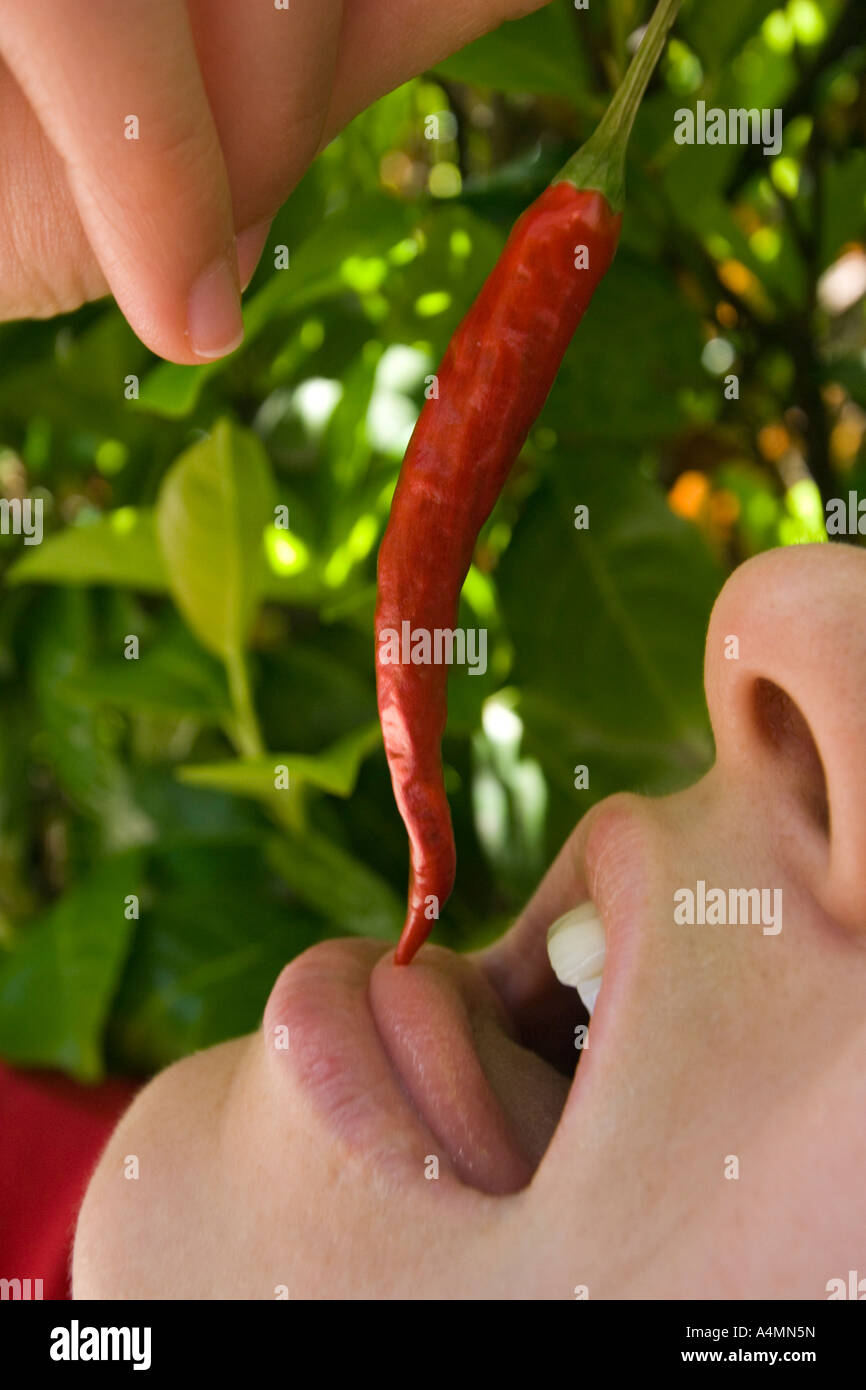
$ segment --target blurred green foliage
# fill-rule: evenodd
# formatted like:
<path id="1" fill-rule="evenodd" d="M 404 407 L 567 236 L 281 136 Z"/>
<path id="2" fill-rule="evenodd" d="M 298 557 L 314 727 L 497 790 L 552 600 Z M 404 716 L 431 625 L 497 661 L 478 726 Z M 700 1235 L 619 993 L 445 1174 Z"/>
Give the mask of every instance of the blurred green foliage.
<path id="1" fill-rule="evenodd" d="M 0 1054 L 23 1064 L 60 1067 L 86 1080 L 109 1068 L 143 1072 L 256 1025 L 275 973 L 297 952 L 325 936 L 359 931 L 394 939 L 401 925 L 408 857 L 377 730 L 372 639 L 376 550 L 423 388 L 518 214 L 592 128 L 628 58 L 628 38 L 650 8 L 634 0 L 579 11 L 561 0 L 491 35 L 375 104 L 323 153 L 281 210 L 246 302 L 246 343 L 230 360 L 195 369 L 156 362 L 106 301 L 60 320 L 0 326 L 0 487 L 6 497 L 42 497 L 47 527 L 41 546 L 0 535 Z M 713 757 L 701 685 L 703 639 L 712 602 L 731 566 L 763 547 L 824 537 L 822 499 L 866 485 L 866 323 L 864 313 L 866 46 L 856 0 L 685 0 L 674 39 L 634 129 L 623 242 L 481 542 L 464 591 L 461 622 L 490 632 L 490 667 L 482 679 L 454 670 L 444 754 L 460 862 L 456 889 L 437 938 L 460 948 L 488 939 L 520 906 L 576 820 L 598 798 L 622 787 L 660 793 L 694 779 Z M 783 151 L 676 145 L 673 112 L 700 99 L 717 106 L 783 107 Z M 577 506 L 589 507 L 589 530 L 574 527 Z"/>

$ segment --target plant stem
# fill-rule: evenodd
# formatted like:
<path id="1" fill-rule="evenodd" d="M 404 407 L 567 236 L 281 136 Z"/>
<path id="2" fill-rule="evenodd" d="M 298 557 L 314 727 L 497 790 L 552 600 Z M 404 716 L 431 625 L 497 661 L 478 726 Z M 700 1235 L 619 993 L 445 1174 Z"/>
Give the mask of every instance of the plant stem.
<path id="1" fill-rule="evenodd" d="M 242 650 L 236 650 L 224 659 L 232 706 L 231 737 L 237 751 L 242 758 L 257 758 L 265 756 L 266 750 L 252 698 L 246 657 Z M 265 804 L 278 824 L 292 831 L 304 831 L 306 824 L 304 788 L 302 783 L 288 791 L 277 790 L 263 798 Z"/>
<path id="2" fill-rule="evenodd" d="M 225 665 L 234 716 L 235 739 L 238 750 L 243 757 L 259 757 L 265 750 L 251 695 L 248 670 L 244 654 L 240 649 L 225 657 Z"/>
<path id="3" fill-rule="evenodd" d="M 565 165 L 553 182 L 567 181 L 582 189 L 594 189 L 603 193 L 614 212 L 622 212 L 625 199 L 625 163 L 627 144 L 636 115 L 651 75 L 654 70 L 679 7 L 681 0 L 659 0 L 637 52 L 595 132 L 581 148 Z"/>

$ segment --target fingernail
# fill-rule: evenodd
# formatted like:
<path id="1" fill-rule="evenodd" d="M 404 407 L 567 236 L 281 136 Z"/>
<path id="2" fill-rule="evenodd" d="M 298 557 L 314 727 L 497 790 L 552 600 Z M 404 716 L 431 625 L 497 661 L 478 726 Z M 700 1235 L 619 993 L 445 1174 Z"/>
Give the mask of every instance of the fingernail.
<path id="1" fill-rule="evenodd" d="M 233 264 L 228 258 L 220 258 L 209 266 L 194 283 L 188 299 L 188 333 L 193 352 L 201 359 L 210 360 L 224 356 L 236 349 L 244 337 L 238 285 Z"/>
<path id="2" fill-rule="evenodd" d="M 245 290 L 253 277 L 262 253 L 271 224 L 271 219 L 268 219 L 249 227 L 237 235 L 236 241 L 239 273 L 241 288 Z"/>

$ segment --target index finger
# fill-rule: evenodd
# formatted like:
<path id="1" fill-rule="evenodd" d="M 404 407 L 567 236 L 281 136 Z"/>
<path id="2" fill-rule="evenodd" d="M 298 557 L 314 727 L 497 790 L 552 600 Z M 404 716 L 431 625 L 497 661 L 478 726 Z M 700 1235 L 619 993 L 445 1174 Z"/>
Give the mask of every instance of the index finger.
<path id="1" fill-rule="evenodd" d="M 130 325 L 154 352 L 179 363 L 193 363 L 224 355 L 241 341 L 242 326 L 231 196 L 221 150 L 202 81 L 183 0 L 149 0 L 146 5 L 117 6 L 116 0 L 31 0 L 25 5 L 0 0 L 0 48 L 64 163 L 81 220 L 106 279 Z"/>

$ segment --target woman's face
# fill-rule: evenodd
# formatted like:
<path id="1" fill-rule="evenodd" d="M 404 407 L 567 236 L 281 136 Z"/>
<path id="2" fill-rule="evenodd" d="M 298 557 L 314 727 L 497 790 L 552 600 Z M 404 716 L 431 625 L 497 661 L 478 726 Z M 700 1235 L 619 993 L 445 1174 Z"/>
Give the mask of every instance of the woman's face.
<path id="1" fill-rule="evenodd" d="M 116 1132 L 88 1190 L 77 1233 L 73 1283 L 78 1297 L 419 1298 L 827 1297 L 829 1281 L 866 1273 L 866 656 L 866 554 L 847 547 L 816 546 L 766 553 L 737 570 L 717 600 L 706 644 L 706 687 L 717 747 L 717 765 L 692 789 L 658 801 L 623 794 L 602 802 L 581 821 L 525 913 L 500 943 L 472 959 L 427 946 L 410 968 L 395 968 L 382 944 L 356 940 L 322 943 L 288 965 L 272 990 L 261 1033 L 191 1057 L 160 1075 L 140 1096 Z M 546 956 L 547 927 L 590 897 L 604 926 L 607 957 L 586 1047 L 576 1050 L 586 1018 L 575 992 L 557 983 Z M 722 892 L 749 921 L 724 924 L 713 888 Z M 689 925 L 687 888 L 704 917 Z M 139 1157 L 139 1180 L 123 1175 L 131 1154 Z M 581 1056 L 573 1082 L 562 1071 Z"/>

